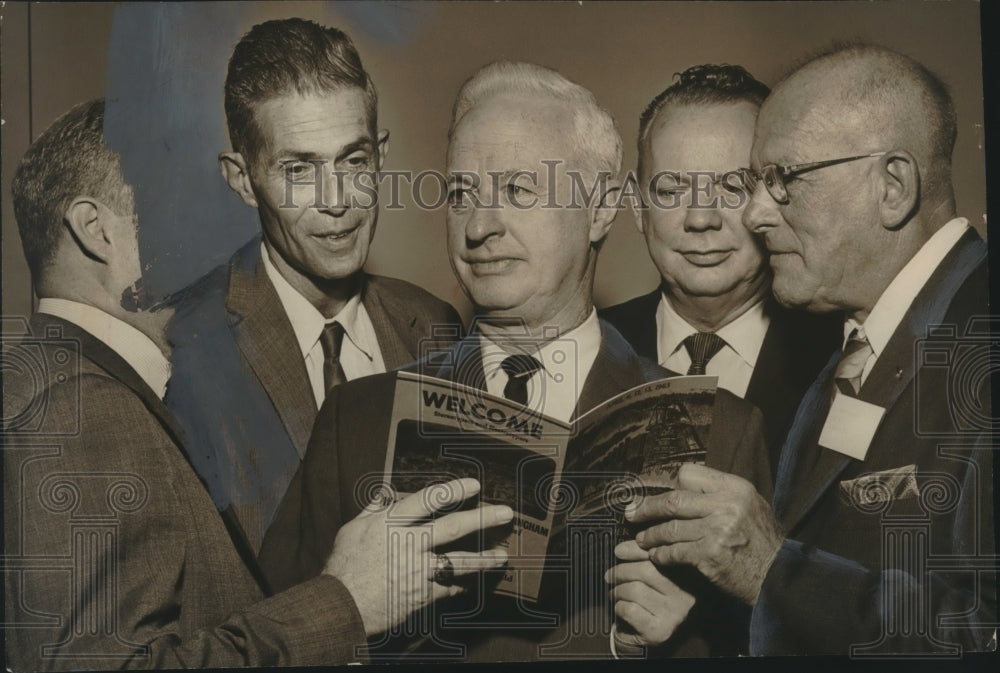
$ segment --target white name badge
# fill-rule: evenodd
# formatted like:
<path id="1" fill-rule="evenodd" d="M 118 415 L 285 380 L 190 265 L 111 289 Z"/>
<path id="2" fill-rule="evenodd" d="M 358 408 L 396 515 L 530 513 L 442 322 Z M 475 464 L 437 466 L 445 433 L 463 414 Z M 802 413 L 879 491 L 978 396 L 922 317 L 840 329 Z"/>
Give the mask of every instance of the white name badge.
<path id="1" fill-rule="evenodd" d="M 820 446 L 841 453 L 858 460 L 864 460 L 871 442 L 886 411 L 883 407 L 872 404 L 844 394 L 837 390 L 818 442 Z"/>

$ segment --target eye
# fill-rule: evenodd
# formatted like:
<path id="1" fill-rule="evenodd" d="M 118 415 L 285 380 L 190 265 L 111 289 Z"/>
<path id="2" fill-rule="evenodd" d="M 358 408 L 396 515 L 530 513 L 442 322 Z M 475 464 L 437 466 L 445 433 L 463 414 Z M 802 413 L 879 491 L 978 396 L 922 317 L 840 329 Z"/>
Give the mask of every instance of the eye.
<path id="1" fill-rule="evenodd" d="M 528 195 L 533 193 L 528 189 L 512 182 L 505 185 L 505 190 L 508 198 L 517 198 L 523 195 Z"/>
<path id="2" fill-rule="evenodd" d="M 340 163 L 350 171 L 358 171 L 368 169 L 370 162 L 370 155 L 366 152 L 357 152 L 348 156 Z"/>
<path id="3" fill-rule="evenodd" d="M 297 182 L 303 181 L 311 176 L 315 170 L 314 164 L 307 162 L 294 161 L 284 163 L 283 166 L 286 178 L 293 180 Z"/>

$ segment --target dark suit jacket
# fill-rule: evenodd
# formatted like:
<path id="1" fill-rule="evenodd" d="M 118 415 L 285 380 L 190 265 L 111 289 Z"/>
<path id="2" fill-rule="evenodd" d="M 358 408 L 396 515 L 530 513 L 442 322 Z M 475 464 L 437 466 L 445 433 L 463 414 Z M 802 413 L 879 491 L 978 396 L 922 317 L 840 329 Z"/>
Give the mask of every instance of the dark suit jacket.
<path id="1" fill-rule="evenodd" d="M 200 449 L 191 460 L 206 481 L 218 508 L 233 506 L 252 546 L 256 550 L 306 447 L 317 409 L 295 333 L 261 261 L 259 236 L 235 253 L 228 264 L 219 267 L 171 299 L 177 310 L 167 333 L 173 348 L 173 373 L 165 400 L 178 419 L 189 445 Z M 419 358 L 422 339 L 431 339 L 437 326 L 451 328 L 450 336 L 440 332 L 437 338 L 446 343 L 457 339 L 462 321 L 451 306 L 410 283 L 366 274 L 362 288 L 362 301 L 374 326 L 385 366 L 390 370 Z"/>
<path id="2" fill-rule="evenodd" d="M 853 645 L 862 648 L 854 653 L 947 651 L 959 644 L 967 651 L 985 650 L 997 621 L 995 571 L 973 573 L 977 561 L 985 568 L 995 551 L 993 527 L 992 451 L 988 332 L 969 319 L 988 314 L 986 246 L 971 229 L 953 248 L 918 295 L 859 391 L 860 399 L 887 409 L 863 461 L 818 446 L 818 437 L 827 415 L 839 353 L 833 357 L 803 400 L 782 455 L 774 501 L 775 512 L 788 535 L 767 576 L 753 615 L 750 646 L 754 654 L 826 653 L 849 654 Z M 847 488 L 850 482 L 870 473 L 915 465 L 915 488 L 905 489 L 890 482 Z M 929 325 L 947 326 L 929 338 Z"/>
<path id="3" fill-rule="evenodd" d="M 766 442 L 768 446 L 772 470 L 776 470 L 781 448 L 802 397 L 834 351 L 839 350 L 843 337 L 843 318 L 841 314 L 814 314 L 786 309 L 770 298 L 765 305 L 765 311 L 771 320 L 744 398 L 760 409 L 764 417 Z M 599 311 L 599 315 L 616 327 L 641 356 L 657 361 L 658 335 L 655 314 L 662 294 L 659 288 L 650 293 Z"/>
<path id="4" fill-rule="evenodd" d="M 318 416 L 303 466 L 292 482 L 280 510 L 263 543 L 259 558 L 268 578 L 276 587 L 289 586 L 317 574 L 331 551 L 336 531 L 365 505 L 366 484 L 381 480 L 385 464 L 395 376 L 387 374 L 354 381 L 331 391 Z M 709 440 L 707 465 L 749 478 L 767 498 L 771 491 L 770 473 L 763 441 L 761 412 L 722 389 L 716 397 L 715 418 Z M 666 371 L 649 361 L 638 357 L 612 326 L 602 322 L 602 344 L 593 366 L 581 389 L 576 415 L 582 414 L 606 400 L 639 384 L 666 377 Z M 435 628 L 436 641 L 465 641 L 469 649 L 467 661 L 514 661 L 538 658 L 538 644 L 554 644 L 565 637 L 567 625 L 564 619 L 560 628 L 525 630 L 495 629 L 485 632 L 481 622 L 471 635 L 459 629 Z M 470 337 L 432 358 L 405 368 L 485 390 L 478 337 Z M 585 651 L 589 656 L 608 656 L 608 631 L 611 621 L 602 598 L 602 605 L 587 607 L 603 623 L 603 630 L 583 644 L 584 638 L 573 639 L 574 650 L 559 649 L 549 656 L 567 656 Z M 681 649 L 692 656 L 710 653 L 711 646 L 701 641 Z M 601 597 L 606 596 L 602 568 L 591 573 L 601 585 Z M 468 601 L 457 606 L 456 611 L 467 609 Z M 560 598 L 553 596 L 546 603 L 557 604 Z"/>
<path id="5" fill-rule="evenodd" d="M 353 645 L 365 642 L 361 619 L 346 588 L 327 575 L 268 599 L 258 579 L 259 571 L 245 541 L 235 537 L 191 467 L 174 421 L 162 402 L 118 354 L 85 331 L 59 318 L 38 314 L 31 320 L 33 338 L 5 346 L 4 361 L 32 364 L 15 377 L 5 365 L 4 408 L 26 409 L 30 414 L 5 416 L 4 441 L 4 548 L 7 666 L 15 670 L 136 667 L 215 667 L 320 664 L 357 660 Z"/>

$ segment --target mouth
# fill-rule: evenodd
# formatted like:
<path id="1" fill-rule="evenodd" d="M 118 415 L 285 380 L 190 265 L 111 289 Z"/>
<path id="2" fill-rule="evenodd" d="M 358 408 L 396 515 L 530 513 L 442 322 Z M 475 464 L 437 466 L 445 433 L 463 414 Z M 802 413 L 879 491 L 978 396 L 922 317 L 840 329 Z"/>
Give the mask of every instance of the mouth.
<path id="1" fill-rule="evenodd" d="M 320 234 L 311 234 L 312 238 L 329 245 L 341 245 L 355 235 L 361 225 L 357 224 L 351 228 L 343 231 L 335 232 L 331 232 Z"/>
<path id="2" fill-rule="evenodd" d="M 468 266 L 474 275 L 481 276 L 498 275 L 508 273 L 519 260 L 515 258 L 501 257 L 481 259 L 469 259 L 463 260 Z"/>
<path id="3" fill-rule="evenodd" d="M 734 250 L 711 250 L 707 251 L 691 251 L 681 252 L 682 256 L 690 263 L 696 266 L 703 267 L 710 267 L 719 265 L 728 259 L 734 252 Z"/>

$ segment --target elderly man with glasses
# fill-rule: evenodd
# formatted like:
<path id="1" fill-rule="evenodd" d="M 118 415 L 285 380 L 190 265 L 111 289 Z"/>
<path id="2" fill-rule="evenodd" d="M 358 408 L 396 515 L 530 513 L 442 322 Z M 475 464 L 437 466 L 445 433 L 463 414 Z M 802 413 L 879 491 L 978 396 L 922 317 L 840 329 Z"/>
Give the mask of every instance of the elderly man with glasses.
<path id="1" fill-rule="evenodd" d="M 844 311 L 844 343 L 805 395 L 782 449 L 772 507 L 743 480 L 702 466 L 684 466 L 678 476 L 678 489 L 639 504 L 630 518 L 651 525 L 616 552 L 623 557 L 648 555 L 657 565 L 691 564 L 713 582 L 752 606 L 750 644 L 752 654 L 946 654 L 995 649 L 997 624 L 989 344 L 986 246 L 965 219 L 956 217 L 950 162 L 957 129 L 953 103 L 943 84 L 918 62 L 883 48 L 855 44 L 813 58 L 779 84 L 760 110 L 751 155 L 752 168 L 742 171 L 754 193 L 744 213 L 744 225 L 761 236 L 770 254 L 774 294 L 785 305 L 815 312 Z"/>

